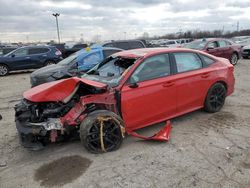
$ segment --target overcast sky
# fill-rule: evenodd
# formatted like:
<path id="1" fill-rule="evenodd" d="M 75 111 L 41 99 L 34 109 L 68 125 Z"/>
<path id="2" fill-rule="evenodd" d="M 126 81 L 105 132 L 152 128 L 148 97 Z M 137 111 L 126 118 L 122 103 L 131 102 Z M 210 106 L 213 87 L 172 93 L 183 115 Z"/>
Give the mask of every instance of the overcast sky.
<path id="1" fill-rule="evenodd" d="M 199 0 L 0 0 L 0 41 L 8 41 L 12 42 L 23 41 L 43 41 L 57 38 L 56 30 L 55 19 L 51 14 L 56 11 L 61 14 L 59 18 L 59 23 L 61 35 L 63 41 L 78 40 L 82 37 L 85 41 L 95 39 L 97 34 L 103 40 L 131 38 L 138 37 L 147 32 L 151 36 L 174 32 L 198 29 L 205 30 L 221 29 L 230 30 L 236 30 L 238 20 L 240 24 L 240 29 L 250 29 L 250 0 L 209 0 L 205 1 Z"/>

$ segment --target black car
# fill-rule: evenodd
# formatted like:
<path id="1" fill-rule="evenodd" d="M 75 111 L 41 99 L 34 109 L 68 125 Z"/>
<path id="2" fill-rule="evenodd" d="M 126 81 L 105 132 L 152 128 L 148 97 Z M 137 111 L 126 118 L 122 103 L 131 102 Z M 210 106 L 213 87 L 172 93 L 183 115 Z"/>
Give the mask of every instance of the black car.
<path id="1" fill-rule="evenodd" d="M 92 68 L 97 64 L 101 62 L 106 58 L 114 53 L 122 51 L 122 49 L 105 47 L 100 47 L 96 48 L 89 48 L 83 49 L 71 55 L 58 63 L 59 64 L 47 66 L 37 70 L 32 73 L 30 78 L 31 80 L 31 86 L 33 87 L 44 83 L 71 77 L 76 76 L 85 72 L 86 72 Z"/>
<path id="2" fill-rule="evenodd" d="M 112 47 L 119 48 L 125 50 L 133 49 L 142 48 L 146 48 L 146 45 L 140 40 L 117 40 L 119 41 L 114 41 L 103 44 L 101 45 L 104 47 Z"/>
<path id="3" fill-rule="evenodd" d="M 15 50 L 1 57 L 0 58 L 0 76 L 4 76 L 8 74 L 11 71 L 22 70 L 29 69 L 40 68 L 47 65 L 54 64 L 58 62 L 62 59 L 61 54 L 61 53 L 57 48 L 50 46 L 30 46 L 26 47 L 22 47 Z"/>

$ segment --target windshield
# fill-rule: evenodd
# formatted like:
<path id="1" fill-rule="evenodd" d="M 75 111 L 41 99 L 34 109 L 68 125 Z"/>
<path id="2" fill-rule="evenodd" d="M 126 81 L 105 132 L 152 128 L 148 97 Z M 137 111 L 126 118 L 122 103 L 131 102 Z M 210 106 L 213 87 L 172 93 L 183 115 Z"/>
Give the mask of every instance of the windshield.
<path id="1" fill-rule="evenodd" d="M 195 49 L 200 50 L 204 49 L 204 48 L 206 45 L 207 41 L 202 41 L 198 40 L 200 41 L 194 41 L 190 43 L 185 44 L 184 47 L 185 48 Z"/>
<path id="2" fill-rule="evenodd" d="M 82 78 L 86 78 L 90 80 L 96 81 L 107 84 L 111 87 L 117 86 L 122 77 L 125 75 L 135 62 L 136 59 L 127 58 L 117 57 L 113 58 L 112 56 L 96 66 L 92 69 L 82 76 Z"/>
<path id="3" fill-rule="evenodd" d="M 14 49 L 8 53 L 4 55 L 4 57 L 8 57 L 9 56 L 13 53 L 19 49 Z"/>
<path id="4" fill-rule="evenodd" d="M 79 53 L 75 53 L 73 54 L 59 62 L 58 64 L 61 65 L 68 65 L 76 61 L 78 54 Z"/>

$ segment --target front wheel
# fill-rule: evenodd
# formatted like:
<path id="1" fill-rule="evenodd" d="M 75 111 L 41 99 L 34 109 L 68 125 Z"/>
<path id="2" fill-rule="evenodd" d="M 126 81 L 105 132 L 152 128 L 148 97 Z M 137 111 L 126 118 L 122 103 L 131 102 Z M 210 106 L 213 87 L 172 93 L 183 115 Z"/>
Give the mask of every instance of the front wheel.
<path id="1" fill-rule="evenodd" d="M 235 53 L 233 53 L 231 57 L 230 62 L 232 65 L 236 65 L 238 61 L 238 55 Z"/>
<path id="2" fill-rule="evenodd" d="M 212 113 L 220 111 L 224 104 L 226 96 L 227 91 L 225 86 L 221 83 L 217 83 L 213 85 L 209 90 L 206 97 L 204 107 L 205 111 Z"/>
<path id="3" fill-rule="evenodd" d="M 80 135 L 81 141 L 83 145 L 89 152 L 94 153 L 101 153 L 113 151 L 118 149 L 121 145 L 123 140 L 124 128 L 124 124 L 122 119 L 116 114 L 112 112 L 104 110 L 96 110 L 88 115 L 81 124 L 80 127 Z"/>
<path id="4" fill-rule="evenodd" d="M 4 76 L 8 75 L 9 71 L 9 70 L 8 66 L 4 65 L 5 64 L 0 64 L 0 76 Z"/>

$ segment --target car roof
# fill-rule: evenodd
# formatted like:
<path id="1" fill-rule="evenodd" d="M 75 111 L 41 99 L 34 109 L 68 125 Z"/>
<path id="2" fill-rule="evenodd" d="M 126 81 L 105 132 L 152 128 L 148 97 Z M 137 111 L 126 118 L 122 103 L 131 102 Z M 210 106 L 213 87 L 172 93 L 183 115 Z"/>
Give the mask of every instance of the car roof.
<path id="1" fill-rule="evenodd" d="M 200 51 L 191 49 L 181 48 L 142 48 L 138 49 L 135 49 L 123 51 L 116 53 L 113 56 L 117 57 L 132 58 L 148 57 L 149 56 L 162 53 L 180 52 L 186 52 L 203 53 Z"/>

